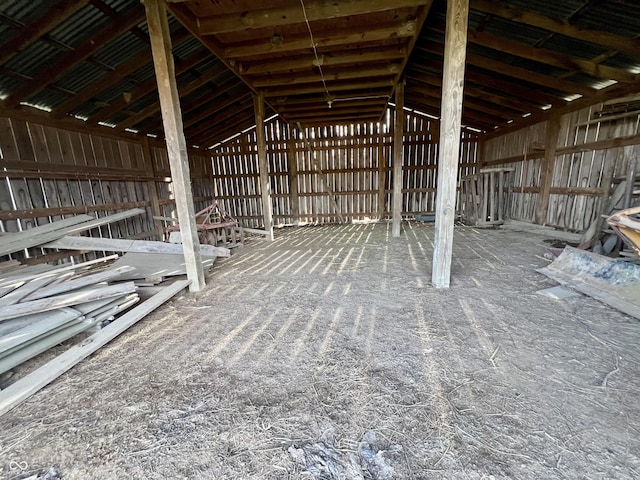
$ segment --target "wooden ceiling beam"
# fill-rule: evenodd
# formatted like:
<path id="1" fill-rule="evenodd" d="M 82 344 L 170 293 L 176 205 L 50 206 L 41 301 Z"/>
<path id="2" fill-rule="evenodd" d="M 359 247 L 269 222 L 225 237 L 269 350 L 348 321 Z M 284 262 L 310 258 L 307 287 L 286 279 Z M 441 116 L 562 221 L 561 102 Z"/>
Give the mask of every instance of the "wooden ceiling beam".
<path id="1" fill-rule="evenodd" d="M 300 122 L 302 126 L 338 125 L 365 123 L 378 123 L 380 119 L 380 114 L 372 115 L 368 114 L 356 115 L 350 115 L 338 117 L 334 115 L 330 115 L 325 117 L 318 117 L 312 120 L 308 119 Z"/>
<path id="2" fill-rule="evenodd" d="M 4 65 L 9 60 L 33 43 L 49 32 L 59 24 L 85 6 L 89 0 L 63 0 L 57 2 L 50 8 L 45 11 L 42 15 L 25 27 L 16 35 L 5 43 L 0 48 L 0 65 Z"/>
<path id="3" fill-rule="evenodd" d="M 377 106 L 368 106 L 345 108 L 330 109 L 326 108 L 322 110 L 312 111 L 314 110 L 306 111 L 291 112 L 280 114 L 287 120 L 292 118 L 297 120 L 310 117 L 336 115 L 338 118 L 347 114 L 367 113 L 380 115 L 382 109 L 387 107 L 384 105 L 379 105 Z"/>
<path id="4" fill-rule="evenodd" d="M 247 116 L 251 121 L 255 121 L 252 108 L 253 108 L 253 98 L 248 94 L 243 100 L 236 100 L 235 108 L 231 111 L 226 111 L 224 115 L 220 115 L 205 122 L 201 122 L 196 125 L 192 125 L 189 129 L 185 129 L 185 134 L 190 137 L 198 135 L 216 126 L 232 126 L 236 120 L 244 120 L 242 113 L 251 110 Z"/>
<path id="5" fill-rule="evenodd" d="M 376 77 L 388 77 L 395 74 L 400 67 L 398 63 L 390 64 L 373 67 L 365 67 L 361 68 L 332 70 L 331 71 L 323 70 L 321 76 L 319 71 L 308 73 L 296 73 L 268 76 L 255 78 L 251 83 L 257 88 L 261 88 L 274 86 L 304 84 L 313 83 L 317 82 L 322 83 L 322 76 L 326 82 L 363 78 L 372 79 Z"/>
<path id="6" fill-rule="evenodd" d="M 567 22 L 551 18 L 538 13 L 511 6 L 503 2 L 488 0 L 472 0 L 470 8 L 484 13 L 539 28 L 571 38 L 610 48 L 640 58 L 640 40 L 633 38 L 629 38 L 598 30 L 585 29 Z"/>
<path id="7" fill-rule="evenodd" d="M 326 100 L 327 99 L 319 98 L 314 101 L 315 102 L 305 104 L 291 105 L 290 106 L 286 104 L 278 107 L 278 113 L 283 115 L 295 112 L 302 112 L 318 110 L 322 111 L 330 109 Z M 336 110 L 340 108 L 352 108 L 356 106 L 372 106 L 370 105 L 384 106 L 388 103 L 386 98 L 377 98 L 373 99 L 350 100 L 342 101 L 333 101 L 331 109 Z"/>
<path id="8" fill-rule="evenodd" d="M 274 97 L 272 100 L 272 105 L 279 109 L 283 106 L 306 105 L 322 103 L 327 101 L 325 93 L 321 95 L 314 95 L 299 97 L 289 97 L 285 96 L 279 97 Z M 376 98 L 388 102 L 390 98 L 390 93 L 388 88 L 382 88 L 384 89 L 370 90 L 365 94 L 358 97 L 352 92 L 332 93 L 331 97 L 335 100 L 341 101 L 354 100 L 358 99 L 361 100 L 365 99 L 370 100 Z"/>
<path id="9" fill-rule="evenodd" d="M 111 23 L 90 40 L 76 49 L 69 52 L 49 68 L 12 94 L 3 102 L 7 108 L 14 108 L 22 102 L 43 90 L 50 84 L 62 77 L 80 63 L 92 55 L 106 44 L 145 19 L 144 9 L 138 4 L 134 4 L 134 6 L 120 16 L 120 21 Z"/>
<path id="10" fill-rule="evenodd" d="M 469 33 L 469 42 L 483 46 L 494 50 L 552 66 L 570 71 L 578 71 L 605 80 L 614 80 L 618 82 L 631 83 L 638 81 L 639 76 L 621 69 L 597 64 L 590 61 L 568 56 L 546 49 L 529 45 L 511 40 L 507 38 L 471 29 Z"/>
<path id="11" fill-rule="evenodd" d="M 515 66 L 470 52 L 467 52 L 467 64 L 471 65 L 506 76 L 525 81 L 531 83 L 540 85 L 570 94 L 576 94 L 587 95 L 595 93 L 596 89 L 560 78 L 538 72 Z M 418 50 L 434 54 L 442 58 L 444 45 L 430 42 L 427 46 L 420 46 L 416 47 Z"/>
<path id="12" fill-rule="evenodd" d="M 326 32 L 314 32 L 314 39 L 317 48 L 321 49 L 326 47 L 343 46 L 354 44 L 365 45 L 372 42 L 388 40 L 392 38 L 400 38 L 411 37 L 418 34 L 417 23 L 414 19 L 398 23 L 394 23 L 378 25 L 372 25 L 366 28 L 354 29 L 345 29 Z M 226 45 L 221 54 L 228 60 L 265 55 L 299 51 L 312 53 L 308 34 L 289 37 L 272 37 L 262 40 Z"/>
<path id="13" fill-rule="evenodd" d="M 464 106 L 472 109 L 492 116 L 496 118 L 500 118 L 504 121 L 521 119 L 524 112 L 515 112 L 507 110 L 498 109 L 472 99 L 467 96 L 465 91 Z M 416 85 L 411 87 L 411 92 L 414 94 L 423 95 L 441 101 L 442 97 L 441 88 L 422 85 L 423 86 Z"/>
<path id="14" fill-rule="evenodd" d="M 204 74 L 200 77 L 179 88 L 179 97 L 181 98 L 189 94 L 208 83 L 214 80 L 227 72 L 226 68 L 223 64 L 219 64 L 208 72 Z M 120 132 L 132 127 L 160 110 L 161 106 L 159 102 L 154 102 L 154 103 L 145 108 L 141 111 L 125 120 L 117 124 L 118 125 L 113 129 Z"/>
<path id="15" fill-rule="evenodd" d="M 463 117 L 467 117 L 481 121 L 484 121 L 488 124 L 492 123 L 495 125 L 507 124 L 507 120 L 501 117 L 496 116 L 477 110 L 466 105 L 466 102 L 463 106 Z M 441 104 L 440 98 L 437 98 L 413 93 L 407 97 L 437 109 L 439 111 Z"/>
<path id="16" fill-rule="evenodd" d="M 326 85 L 331 95 L 334 92 L 351 90 L 355 92 L 353 96 L 367 96 L 360 90 L 367 89 L 376 89 L 384 87 L 392 87 L 394 82 L 391 78 L 390 80 L 381 80 L 359 83 L 355 83 L 351 81 L 339 83 L 335 83 L 331 82 Z M 325 89 L 322 83 L 318 81 L 318 84 L 314 85 L 295 87 L 286 86 L 275 88 L 269 88 L 265 90 L 265 97 L 274 97 L 291 96 L 318 93 L 323 93 Z"/>
<path id="17" fill-rule="evenodd" d="M 51 116 L 55 118 L 59 118 L 68 113 L 72 113 L 74 109 L 85 103 L 95 96 L 114 86 L 131 74 L 152 62 L 151 51 L 145 50 L 135 55 L 123 63 L 91 85 L 80 91 L 75 94 L 51 112 Z M 191 37 L 186 29 L 182 28 L 175 33 L 172 42 L 174 48 Z"/>
<path id="18" fill-rule="evenodd" d="M 496 94 L 466 83 L 464 91 L 465 95 L 476 98 L 516 111 L 523 111 L 527 113 L 540 110 L 544 104 L 538 104 L 521 99 L 516 100 Z M 407 73 L 408 87 L 410 91 L 414 84 L 426 84 L 441 88 L 442 80 L 441 76 L 429 75 L 415 75 L 411 72 Z"/>
<path id="19" fill-rule="evenodd" d="M 120 99 L 109 106 L 102 109 L 87 120 L 87 124 L 95 124 L 107 120 L 117 113 L 127 108 L 128 105 L 138 100 L 149 93 L 157 89 L 157 83 L 155 76 L 140 84 L 131 94 L 131 98 L 127 101 L 124 97 Z M 195 67 L 206 59 L 210 58 L 210 52 L 205 49 L 201 49 L 193 53 L 183 60 L 177 63 L 175 69 L 176 77 Z"/>
<path id="20" fill-rule="evenodd" d="M 355 65 L 364 63 L 398 59 L 405 57 L 407 53 L 405 48 L 400 46 L 396 46 L 391 48 L 361 49 L 357 51 L 350 51 L 334 53 L 327 55 L 320 54 L 320 66 L 323 68 L 334 66 Z M 243 75 L 254 76 L 286 72 L 291 72 L 295 70 L 308 69 L 317 67 L 317 63 L 313 53 L 310 51 L 303 56 L 286 58 L 282 60 L 268 62 L 264 61 L 257 61 L 245 63 L 241 63 L 239 70 Z"/>
<path id="21" fill-rule="evenodd" d="M 197 32 L 201 35 L 212 35 L 249 29 L 256 29 L 303 23 L 307 20 L 310 22 L 398 9 L 410 7 L 417 7 L 427 3 L 423 0 L 395 0 L 391 3 L 387 0 L 336 0 L 329 2 L 322 0 L 305 0 L 304 9 L 297 2 L 289 6 L 261 9 L 254 9 L 242 12 L 217 15 L 199 19 Z"/>

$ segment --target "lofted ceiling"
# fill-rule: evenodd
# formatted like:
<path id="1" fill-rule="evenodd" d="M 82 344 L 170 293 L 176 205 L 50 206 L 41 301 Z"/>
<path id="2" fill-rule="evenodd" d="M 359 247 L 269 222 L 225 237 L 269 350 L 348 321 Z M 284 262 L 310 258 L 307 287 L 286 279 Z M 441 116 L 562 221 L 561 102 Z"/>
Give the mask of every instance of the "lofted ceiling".
<path id="1" fill-rule="evenodd" d="M 288 121 L 311 125 L 379 120 L 399 81 L 406 80 L 405 106 L 436 116 L 440 109 L 446 2 L 440 0 L 178 0 L 169 2 L 170 24 L 186 138 L 191 145 L 209 146 L 255 124 L 252 93 L 264 92 L 268 115 L 276 113 Z M 550 111 L 640 93 L 640 2 L 625 0 L 508 0 L 470 0 L 469 33 L 462 123 L 483 132 L 503 132 L 542 118 Z M 48 120 L 162 137 L 162 124 L 143 5 L 137 0 L 3 0 L 0 5 L 0 114 L 36 109 L 45 110 Z"/>

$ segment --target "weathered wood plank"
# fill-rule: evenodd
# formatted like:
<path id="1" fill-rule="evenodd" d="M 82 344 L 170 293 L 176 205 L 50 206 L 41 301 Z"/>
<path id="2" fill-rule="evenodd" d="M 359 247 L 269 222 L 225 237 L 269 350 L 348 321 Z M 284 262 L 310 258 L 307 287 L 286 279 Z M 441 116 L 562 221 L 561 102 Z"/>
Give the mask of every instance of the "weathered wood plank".
<path id="1" fill-rule="evenodd" d="M 82 344 L 76 345 L 43 366 L 0 392 L 0 417 L 57 378 L 82 360 L 115 338 L 168 300 L 187 287 L 190 281 L 186 280 L 174 283 L 124 315 L 98 332 L 92 335 Z"/>

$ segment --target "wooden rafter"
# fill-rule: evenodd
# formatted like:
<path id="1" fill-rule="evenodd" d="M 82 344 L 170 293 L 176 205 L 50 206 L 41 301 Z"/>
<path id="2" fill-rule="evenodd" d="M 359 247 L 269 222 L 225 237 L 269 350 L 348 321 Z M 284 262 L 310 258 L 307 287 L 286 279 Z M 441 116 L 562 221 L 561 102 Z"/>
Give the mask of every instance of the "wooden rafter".
<path id="1" fill-rule="evenodd" d="M 360 95 L 356 89 L 375 89 L 383 87 L 389 87 L 393 86 L 393 79 L 387 80 L 376 80 L 359 83 L 355 86 L 353 81 L 339 82 L 331 82 L 326 85 L 331 93 L 342 91 L 354 91 L 354 95 Z M 270 97 L 293 96 L 324 92 L 325 90 L 321 82 L 311 85 L 306 85 L 297 87 L 293 86 L 283 86 L 270 88 L 265 90 L 265 96 Z"/>
<path id="2" fill-rule="evenodd" d="M 586 60 L 557 53 L 547 49 L 532 46 L 503 37 L 484 32 L 474 30 L 469 32 L 469 42 L 505 53 L 570 71 L 578 71 L 601 79 L 629 83 L 638 81 L 638 75 L 629 72 L 624 70 L 599 64 Z"/>
<path id="3" fill-rule="evenodd" d="M 355 44 L 363 45 L 392 38 L 403 38 L 417 35 L 417 21 L 409 20 L 404 22 L 378 25 L 371 25 L 366 28 L 348 29 L 341 29 L 314 36 L 314 40 L 317 48 L 322 48 Z M 310 45 L 308 33 L 280 39 L 275 43 L 273 37 L 266 38 L 262 41 L 255 41 L 228 45 L 224 47 L 221 53 L 226 59 L 240 59 L 244 57 L 251 57 L 299 51 L 309 51 Z"/>
<path id="4" fill-rule="evenodd" d="M 50 84 L 61 78 L 65 74 L 71 70 L 78 64 L 96 52 L 106 44 L 139 23 L 144 20 L 144 12 L 141 6 L 136 4 L 136 5 L 123 14 L 119 22 L 112 23 L 101 31 L 90 40 L 78 48 L 66 54 L 52 66 L 14 93 L 4 101 L 7 108 L 14 108 L 23 101 L 28 99 L 39 92 L 43 90 Z"/>
<path id="5" fill-rule="evenodd" d="M 215 80 L 226 73 L 226 68 L 220 64 L 198 78 L 179 88 L 179 96 L 182 97 L 188 95 L 208 83 Z M 123 131 L 136 125 L 142 121 L 160 110 L 160 102 L 155 102 L 136 114 L 121 122 L 115 127 L 115 131 Z"/>
<path id="6" fill-rule="evenodd" d="M 55 3 L 52 7 L 48 9 L 37 19 L 0 47 L 0 64 L 4 64 L 20 52 L 49 32 L 61 22 L 85 6 L 89 0 L 63 0 Z"/>
<path id="7" fill-rule="evenodd" d="M 135 55 L 117 67 L 110 74 L 105 74 L 101 79 L 93 83 L 81 91 L 76 93 L 66 101 L 65 101 L 50 113 L 54 118 L 58 118 L 68 113 L 72 113 L 75 109 L 97 95 L 116 85 L 128 76 L 151 62 L 151 51 L 145 50 Z M 173 35 L 173 43 L 175 47 L 190 37 L 185 29 L 181 29 Z"/>
<path id="8" fill-rule="evenodd" d="M 492 0 L 472 0 L 472 9 L 520 23 L 528 25 L 597 45 L 604 46 L 640 58 L 640 40 L 616 35 L 605 31 L 581 28 L 567 21 L 562 21 L 545 16 L 538 13 L 507 5 L 503 2 L 499 2 Z"/>
<path id="9" fill-rule="evenodd" d="M 143 97 L 157 88 L 157 83 L 155 78 L 151 78 L 138 86 L 131 94 L 129 99 L 122 98 L 115 102 L 111 105 L 102 109 L 87 120 L 87 124 L 97 124 L 102 121 L 107 120 L 117 113 L 125 109 L 127 105 Z M 175 67 L 175 74 L 179 75 L 195 67 L 206 59 L 211 55 L 204 48 L 193 53 L 183 60 L 177 63 Z"/>
<path id="10" fill-rule="evenodd" d="M 365 78 L 369 80 L 375 77 L 389 77 L 396 74 L 394 73 L 400 69 L 400 65 L 396 63 L 388 63 L 388 64 L 372 67 L 366 67 L 354 69 L 345 69 L 329 70 L 323 69 L 323 74 L 325 81 L 337 81 L 349 79 L 356 79 Z M 254 79 L 252 83 L 256 88 L 260 88 L 274 86 L 316 83 L 321 83 L 321 75 L 317 72 L 311 73 L 296 73 L 267 76 Z M 353 88 L 358 88 L 358 83 L 351 81 Z"/>
<path id="11" fill-rule="evenodd" d="M 305 14 L 298 4 L 276 8 L 258 9 L 242 12 L 223 14 L 199 19 L 198 31 L 199 35 L 209 35 L 248 29 L 255 29 L 294 24 L 305 22 Z M 416 7 L 426 4 L 425 0 L 396 0 L 392 2 L 385 0 L 345 0 L 330 2 L 319 0 L 305 1 L 306 17 L 309 21 L 324 20 L 329 19 L 409 7 Z"/>
<path id="12" fill-rule="evenodd" d="M 359 63 L 370 62 L 378 62 L 384 60 L 391 60 L 403 58 L 406 54 L 406 49 L 400 45 L 396 47 L 388 48 L 360 49 L 357 51 L 347 51 L 335 53 L 320 56 L 321 64 L 322 68 L 334 66 L 354 65 Z M 240 72 L 244 75 L 254 76 L 255 75 L 289 72 L 296 70 L 312 68 L 316 66 L 315 58 L 307 53 L 307 55 L 268 62 L 260 61 L 256 61 L 246 64 L 242 63 L 240 67 Z"/>

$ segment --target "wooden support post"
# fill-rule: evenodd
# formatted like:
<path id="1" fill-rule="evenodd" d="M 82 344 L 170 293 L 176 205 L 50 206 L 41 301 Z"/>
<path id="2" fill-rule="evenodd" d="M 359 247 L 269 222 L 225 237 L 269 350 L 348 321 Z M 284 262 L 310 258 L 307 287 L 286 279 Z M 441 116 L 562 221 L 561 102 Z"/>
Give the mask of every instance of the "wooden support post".
<path id="1" fill-rule="evenodd" d="M 272 206 L 270 189 L 268 165 L 266 151 L 266 143 L 264 125 L 265 108 L 264 107 L 264 93 L 260 91 L 259 95 L 254 95 L 254 102 L 256 125 L 256 135 L 259 165 L 259 174 L 262 203 L 264 229 L 269 233 L 266 238 L 271 241 L 274 241 L 272 214 Z"/>
<path id="2" fill-rule="evenodd" d="M 293 135 L 293 128 L 290 124 L 289 129 L 290 136 L 289 137 L 288 159 L 289 175 L 289 185 L 290 199 L 291 213 L 294 222 L 294 226 L 299 226 L 300 222 L 299 206 L 298 170 L 296 144 L 296 141 Z"/>
<path id="3" fill-rule="evenodd" d="M 380 144 L 378 150 L 378 205 L 377 210 L 379 219 L 382 220 L 385 215 L 386 194 L 387 162 L 387 150 L 380 136 Z"/>
<path id="4" fill-rule="evenodd" d="M 440 148 L 438 162 L 434 253 L 433 258 L 432 283 L 437 288 L 448 288 L 450 283 L 455 213 L 456 188 L 461 136 L 461 122 L 468 22 L 469 0 L 448 0 L 447 10 L 444 57 L 440 133 Z"/>
<path id="5" fill-rule="evenodd" d="M 403 175 L 402 171 L 403 153 L 404 111 L 404 81 L 399 82 L 396 88 L 395 122 L 394 125 L 393 150 L 393 182 L 392 237 L 400 237 L 402 215 L 402 197 Z"/>
<path id="6" fill-rule="evenodd" d="M 499 174 L 498 187 L 498 221 L 503 221 L 504 215 L 503 211 L 504 209 L 504 178 L 505 172 L 500 170 Z"/>
<path id="7" fill-rule="evenodd" d="M 144 0 L 157 82 L 170 167 L 176 200 L 176 205 L 181 232 L 187 274 L 191 291 L 200 291 L 205 285 L 204 275 L 198 238 L 190 179 L 189 162 L 180 108 L 179 97 L 176 83 L 174 62 L 171 50 L 171 41 L 165 0 Z"/>
<path id="8" fill-rule="evenodd" d="M 536 224 L 545 225 L 549 206 L 550 196 L 550 191 L 552 184 L 557 144 L 560 130 L 560 115 L 556 113 L 551 115 L 547 121 L 545 135 L 545 150 L 541 168 L 540 191 L 536 213 Z"/>
<path id="9" fill-rule="evenodd" d="M 163 241 L 164 237 L 164 227 L 162 221 L 155 217 L 161 217 L 163 212 L 160 207 L 157 185 L 155 179 L 155 170 L 153 157 L 150 143 L 148 137 L 144 136 L 141 143 L 143 152 L 143 157 L 146 171 L 151 179 L 147 182 L 148 186 L 149 195 L 156 233 L 158 237 L 156 240 Z"/>

